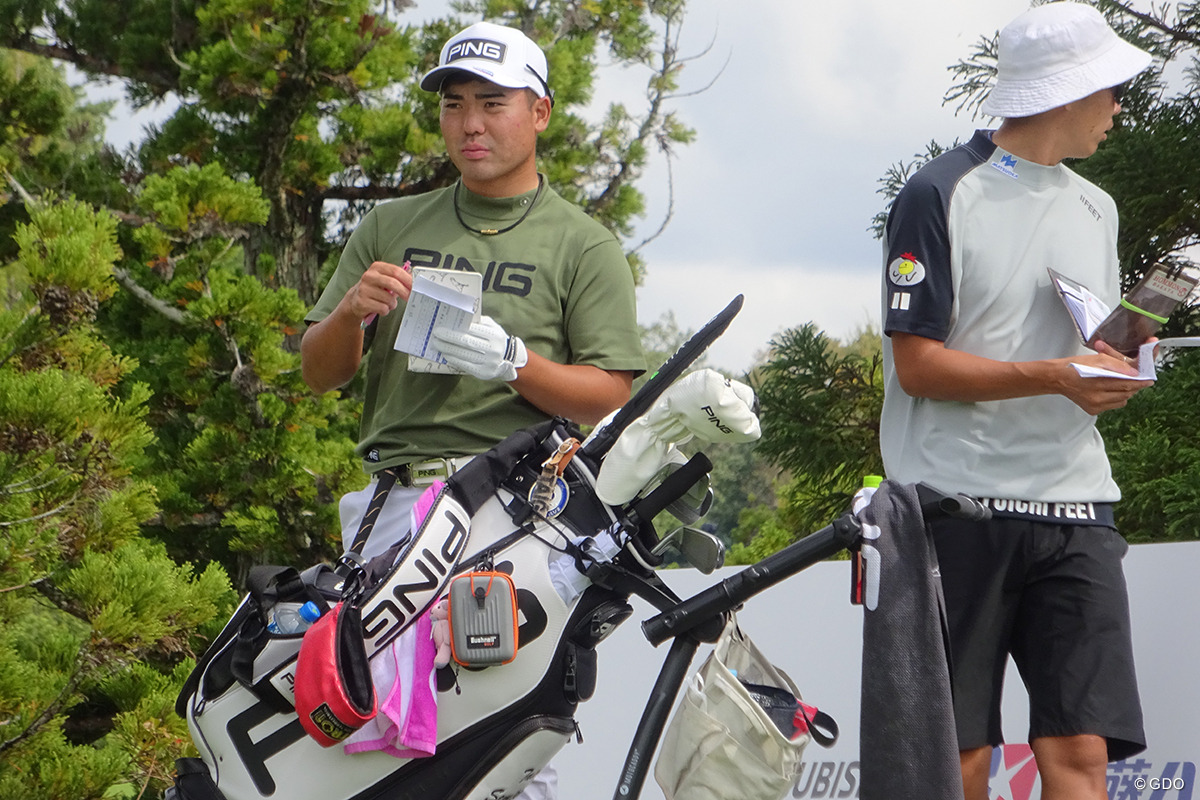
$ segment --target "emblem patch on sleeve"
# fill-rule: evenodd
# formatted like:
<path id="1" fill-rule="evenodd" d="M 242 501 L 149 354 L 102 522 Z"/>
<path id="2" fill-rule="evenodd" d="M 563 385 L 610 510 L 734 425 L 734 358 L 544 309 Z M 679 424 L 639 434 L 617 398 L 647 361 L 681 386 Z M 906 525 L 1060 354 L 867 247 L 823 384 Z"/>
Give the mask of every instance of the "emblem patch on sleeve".
<path id="1" fill-rule="evenodd" d="M 910 253 L 904 253 L 889 264 L 888 271 L 888 277 L 891 283 L 897 286 L 904 287 L 914 286 L 922 282 L 925 277 L 925 267 Z"/>

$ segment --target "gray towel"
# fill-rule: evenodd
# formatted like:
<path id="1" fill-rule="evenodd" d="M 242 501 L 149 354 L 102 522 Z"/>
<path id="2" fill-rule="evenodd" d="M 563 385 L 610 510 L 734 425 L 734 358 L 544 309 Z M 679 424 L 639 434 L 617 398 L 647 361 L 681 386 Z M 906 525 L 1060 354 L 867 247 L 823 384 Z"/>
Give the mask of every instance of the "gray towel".
<path id="1" fill-rule="evenodd" d="M 875 547 L 880 560 L 878 598 L 873 611 L 864 605 L 860 759 L 862 800 L 962 800 L 963 794 L 944 634 L 945 616 L 932 541 L 927 533 L 914 487 L 885 480 L 859 518 L 864 524 L 878 526 L 878 536 L 869 528 L 864 528 L 864 548 Z"/>

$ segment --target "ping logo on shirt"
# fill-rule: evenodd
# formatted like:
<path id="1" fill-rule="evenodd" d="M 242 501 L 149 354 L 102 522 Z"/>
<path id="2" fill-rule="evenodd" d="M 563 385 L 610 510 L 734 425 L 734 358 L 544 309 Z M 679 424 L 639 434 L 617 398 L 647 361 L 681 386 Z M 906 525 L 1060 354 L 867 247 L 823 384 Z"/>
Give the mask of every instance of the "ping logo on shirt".
<path id="1" fill-rule="evenodd" d="M 453 45 L 446 56 L 445 63 L 449 64 L 459 59 L 468 58 L 484 59 L 500 63 L 504 63 L 507 47 L 504 43 L 483 39 L 467 39 Z"/>
<path id="2" fill-rule="evenodd" d="M 906 252 L 891 262 L 888 268 L 888 279 L 895 285 L 903 287 L 915 286 L 923 281 L 925 277 L 925 268 L 915 257 L 912 253 Z"/>

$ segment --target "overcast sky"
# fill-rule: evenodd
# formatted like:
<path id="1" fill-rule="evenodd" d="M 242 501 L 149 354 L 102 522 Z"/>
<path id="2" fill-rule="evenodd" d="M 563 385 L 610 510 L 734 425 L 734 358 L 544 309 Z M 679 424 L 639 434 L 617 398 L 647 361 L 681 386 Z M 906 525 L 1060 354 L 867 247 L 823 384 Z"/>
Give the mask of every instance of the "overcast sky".
<path id="1" fill-rule="evenodd" d="M 856 0 L 816 5 L 785 0 L 689 0 L 683 52 L 699 52 L 715 37 L 712 53 L 684 71 L 685 88 L 702 88 L 728 58 L 728 64 L 711 89 L 676 104 L 684 120 L 697 131 L 697 141 L 677 153 L 675 216 L 664 235 L 644 249 L 649 271 L 639 294 L 639 318 L 646 324 L 672 309 L 681 328 L 697 328 L 737 293 L 745 294 L 746 304 L 725 335 L 710 349 L 710 364 L 734 371 L 747 370 L 775 333 L 811 321 L 834 338 L 846 338 L 868 324 L 878 325 L 880 245 L 867 228 L 884 203 L 877 183 L 892 163 L 911 160 L 932 138 L 947 145 L 985 123 L 941 105 L 952 78 L 946 67 L 967 56 L 981 34 L 991 34 L 1030 6 L 1027 0 L 949 3 L 942 0 Z M 651 199 L 648 232 L 665 209 L 665 172 L 660 168 L 650 170 L 640 184 Z"/>
<path id="2" fill-rule="evenodd" d="M 932 138 L 946 145 L 984 124 L 941 104 L 952 77 L 946 68 L 967 55 L 980 34 L 991 34 L 1029 6 L 1028 0 L 949 2 L 942 0 L 853 0 L 816 4 L 787 0 L 689 0 L 681 47 L 684 56 L 698 54 L 711 44 L 710 54 L 688 65 L 682 76 L 682 92 L 699 90 L 716 77 L 715 84 L 698 95 L 679 99 L 672 107 L 697 134 L 696 142 L 676 151 L 674 216 L 665 233 L 643 250 L 649 269 L 638 295 L 640 321 L 648 325 L 672 310 L 681 329 L 696 329 L 740 292 L 746 296 L 745 308 L 709 353 L 709 364 L 738 373 L 749 368 L 777 332 L 812 321 L 833 338 L 846 338 L 866 325 L 878 324 L 879 244 L 866 228 L 884 203 L 877 181 L 894 162 L 911 160 Z M 665 162 L 658 157 L 638 184 L 648 198 L 648 214 L 634 243 L 657 228 L 667 207 Z M 597 103 L 620 98 L 636 108 L 645 76 L 609 67 L 597 79 Z M 110 133 L 117 142 L 139 135 L 140 118 L 118 114 Z M 447 0 L 418 0 L 412 20 L 444 13 Z"/>

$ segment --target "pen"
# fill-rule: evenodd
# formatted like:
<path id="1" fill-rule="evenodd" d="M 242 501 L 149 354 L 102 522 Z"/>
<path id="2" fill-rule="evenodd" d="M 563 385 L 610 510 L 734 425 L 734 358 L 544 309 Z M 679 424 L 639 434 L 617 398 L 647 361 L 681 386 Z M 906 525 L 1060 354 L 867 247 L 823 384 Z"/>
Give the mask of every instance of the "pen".
<path id="1" fill-rule="evenodd" d="M 360 330 L 366 330 L 372 322 L 376 319 L 377 315 L 376 313 L 371 313 L 364 318 L 360 325 Z M 411 273 L 411 263 L 407 259 L 402 266 L 403 270 Z"/>

